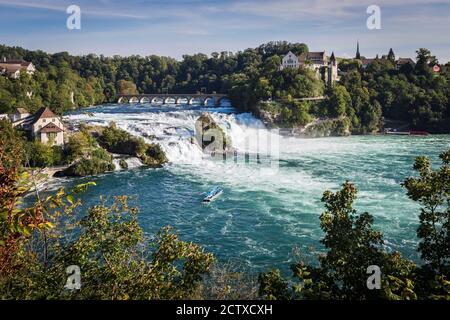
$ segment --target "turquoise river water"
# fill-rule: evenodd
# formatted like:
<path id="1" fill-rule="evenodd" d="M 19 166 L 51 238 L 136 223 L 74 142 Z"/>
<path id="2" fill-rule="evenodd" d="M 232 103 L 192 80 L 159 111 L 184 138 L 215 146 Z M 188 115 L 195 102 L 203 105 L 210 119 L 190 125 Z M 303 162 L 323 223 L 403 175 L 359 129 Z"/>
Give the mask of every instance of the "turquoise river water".
<path id="1" fill-rule="evenodd" d="M 336 190 L 347 179 L 357 184 L 359 194 L 356 204 L 357 209 L 370 212 L 375 218 L 375 227 L 384 233 L 385 245 L 389 250 L 398 250 L 406 257 L 419 262 L 419 257 L 415 249 L 417 242 L 415 232 L 418 222 L 418 206 L 407 198 L 401 184 L 405 178 L 414 174 L 412 168 L 414 157 L 427 154 L 437 166 L 439 153 L 450 147 L 450 135 L 425 136 L 362 136 L 310 139 L 284 137 L 266 129 L 262 123 L 249 114 L 236 114 L 231 107 L 205 108 L 188 106 L 137 104 L 133 105 L 104 105 L 90 108 L 88 112 L 76 112 L 64 116 L 67 121 L 106 125 L 111 121 L 132 134 L 147 139 L 156 138 L 166 152 L 170 161 L 163 169 L 140 168 L 138 159 L 129 159 L 132 169 L 81 179 L 58 180 L 54 187 L 62 185 L 69 186 L 86 181 L 95 181 L 97 185 L 81 196 L 85 208 L 97 203 L 100 196 L 129 195 L 140 209 L 140 223 L 147 234 L 152 235 L 163 226 L 170 225 L 179 231 L 182 239 L 199 243 L 223 262 L 235 261 L 258 272 L 277 267 L 286 272 L 294 258 L 293 251 L 300 251 L 303 258 L 312 262 L 322 249 L 319 241 L 323 235 L 319 225 L 319 216 L 324 209 L 320 199 L 326 189 Z M 239 156 L 223 160 L 214 160 L 204 155 L 190 139 L 194 134 L 194 122 L 202 112 L 210 112 L 231 138 Z M 217 200 L 208 205 L 201 204 L 203 194 L 218 184 L 225 190 Z"/>

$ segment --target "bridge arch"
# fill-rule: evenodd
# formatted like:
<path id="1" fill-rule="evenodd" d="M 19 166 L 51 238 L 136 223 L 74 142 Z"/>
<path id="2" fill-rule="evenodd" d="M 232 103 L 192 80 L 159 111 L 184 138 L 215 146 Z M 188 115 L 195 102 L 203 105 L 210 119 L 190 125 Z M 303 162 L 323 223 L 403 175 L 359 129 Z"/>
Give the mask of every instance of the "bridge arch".
<path id="1" fill-rule="evenodd" d="M 202 99 L 194 97 L 189 99 L 189 103 L 187 104 L 192 105 L 201 105 L 203 103 Z"/>
<path id="2" fill-rule="evenodd" d="M 164 99 L 164 104 L 175 104 L 176 102 L 176 98 L 172 97 L 166 97 L 168 98 Z"/>
<path id="3" fill-rule="evenodd" d="M 154 104 L 162 104 L 164 103 L 164 99 L 159 97 L 154 97 L 151 99 L 151 103 Z"/>
<path id="4" fill-rule="evenodd" d="M 143 96 L 140 100 L 140 103 L 150 103 L 150 99 L 149 98 L 144 96 L 144 98 Z"/>
<path id="5" fill-rule="evenodd" d="M 176 102 L 176 104 L 189 104 L 189 99 L 185 97 L 177 97 Z"/>
<path id="6" fill-rule="evenodd" d="M 119 98 L 117 103 L 121 104 L 122 103 L 128 103 L 128 98 L 123 96 L 119 97 Z"/>
<path id="7" fill-rule="evenodd" d="M 206 97 L 204 100 L 203 105 L 206 106 L 215 106 L 216 102 L 216 99 L 213 97 Z"/>
<path id="8" fill-rule="evenodd" d="M 129 101 L 130 105 L 132 103 L 139 103 L 139 98 L 134 96 L 130 98 Z"/>

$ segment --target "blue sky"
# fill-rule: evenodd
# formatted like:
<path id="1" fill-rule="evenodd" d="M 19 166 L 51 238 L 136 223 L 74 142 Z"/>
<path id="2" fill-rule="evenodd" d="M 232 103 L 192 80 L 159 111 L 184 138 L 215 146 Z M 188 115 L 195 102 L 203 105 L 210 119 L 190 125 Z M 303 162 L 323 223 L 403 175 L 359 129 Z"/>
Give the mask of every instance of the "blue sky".
<path id="1" fill-rule="evenodd" d="M 31 49 L 40 49 L 50 52 L 68 51 L 73 54 L 97 53 L 106 55 L 157 54 L 179 58 L 184 54 L 201 52 L 209 54 L 215 51 L 237 51 L 269 41 L 282 40 L 293 42 L 305 42 L 312 51 L 325 50 L 329 53 L 334 50 L 338 56 L 349 57 L 355 54 L 356 41 L 360 40 L 361 54 L 367 57 L 384 54 L 392 47 L 398 57 L 415 57 L 415 50 L 421 47 L 429 48 L 443 64 L 450 60 L 450 0 L 250 0 L 152 0 L 148 1 L 138 0 L 0 0 L 0 44 L 16 45 Z M 82 30 L 67 30 L 66 25 L 66 8 L 72 4 L 80 6 L 82 15 Z M 370 30 L 366 27 L 367 7 L 374 4 L 381 8 L 381 30 Z"/>

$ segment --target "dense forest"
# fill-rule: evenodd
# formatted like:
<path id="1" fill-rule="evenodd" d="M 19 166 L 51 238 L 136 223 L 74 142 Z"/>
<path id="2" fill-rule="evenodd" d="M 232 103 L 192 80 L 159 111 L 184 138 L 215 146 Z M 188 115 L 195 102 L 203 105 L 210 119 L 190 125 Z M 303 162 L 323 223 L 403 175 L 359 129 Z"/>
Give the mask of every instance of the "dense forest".
<path id="1" fill-rule="evenodd" d="M 450 67 L 442 64 L 439 74 L 432 69 L 438 62 L 427 49 L 417 50 L 416 65 L 406 65 L 398 71 L 395 66 L 393 53 L 378 59 L 364 69 L 361 60 L 339 59 L 341 81 L 329 89 L 309 68 L 279 70 L 282 57 L 289 50 L 298 55 L 309 51 L 305 44 L 282 42 L 272 42 L 236 53 L 229 52 L 213 53 L 209 56 L 204 54 L 184 55 L 181 61 L 167 57 L 151 56 L 108 57 L 100 55 L 72 56 L 66 52 L 51 54 L 40 51 L 31 51 L 16 47 L 0 46 L 0 56 L 9 59 L 22 59 L 33 62 L 38 70 L 33 77 L 23 73 L 17 81 L 0 75 L 0 113 L 10 112 L 18 107 L 24 107 L 32 111 L 43 105 L 50 106 L 57 114 L 74 108 L 114 101 L 116 93 L 171 93 L 213 92 L 229 94 L 234 106 L 243 111 L 250 111 L 259 116 L 262 112 L 271 113 L 279 126 L 301 126 L 315 119 L 335 119 L 342 126 L 341 133 L 359 134 L 377 132 L 382 128 L 384 119 L 404 122 L 411 129 L 426 130 L 436 133 L 450 132 Z M 316 96 L 325 94 L 330 98 L 321 103 L 297 103 L 296 98 Z"/>

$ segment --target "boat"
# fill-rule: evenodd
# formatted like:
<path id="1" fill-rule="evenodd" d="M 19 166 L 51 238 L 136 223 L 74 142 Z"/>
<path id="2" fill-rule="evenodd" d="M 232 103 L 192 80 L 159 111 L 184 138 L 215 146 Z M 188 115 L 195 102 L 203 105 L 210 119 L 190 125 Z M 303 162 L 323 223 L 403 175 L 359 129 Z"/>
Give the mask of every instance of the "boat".
<path id="1" fill-rule="evenodd" d="M 430 133 L 426 131 L 410 131 L 410 134 L 413 135 L 421 135 L 426 136 L 430 135 Z"/>
<path id="2" fill-rule="evenodd" d="M 223 191 L 224 190 L 217 186 L 212 189 L 212 190 L 207 193 L 205 198 L 203 199 L 203 203 L 208 203 L 212 201 L 220 195 Z"/>
<path id="3" fill-rule="evenodd" d="M 386 132 L 383 132 L 387 135 L 410 135 L 410 131 L 405 131 L 389 130 L 390 129 L 384 131 Z"/>
<path id="4" fill-rule="evenodd" d="M 402 131 L 388 130 L 384 132 L 386 133 L 384 134 L 389 135 L 417 135 L 426 136 L 431 134 L 425 131 Z"/>

